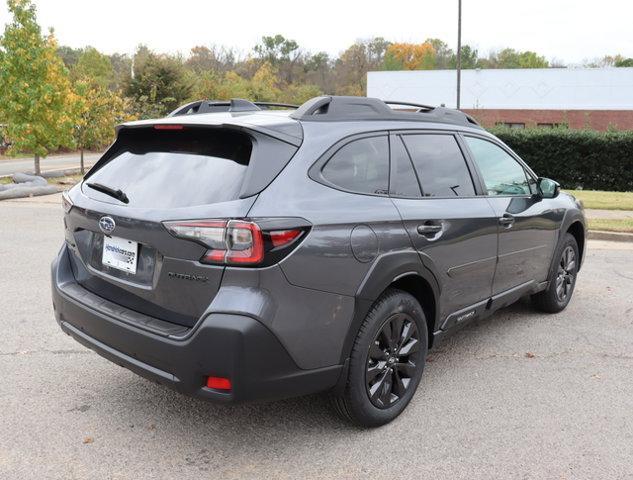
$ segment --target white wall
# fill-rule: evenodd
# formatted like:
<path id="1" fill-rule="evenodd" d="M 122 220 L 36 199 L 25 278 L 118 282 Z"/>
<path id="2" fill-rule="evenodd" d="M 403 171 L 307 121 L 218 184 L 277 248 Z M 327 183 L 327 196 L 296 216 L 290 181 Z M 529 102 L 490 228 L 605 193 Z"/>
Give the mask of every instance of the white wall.
<path id="1" fill-rule="evenodd" d="M 553 69 L 487 69 L 462 71 L 462 85 L 461 108 L 506 109 L 541 109 L 570 110 L 577 109 L 600 110 L 633 110 L 633 68 L 585 68 Z M 384 100 L 401 100 L 432 105 L 445 104 L 449 107 L 456 107 L 456 72 L 452 70 L 432 70 L 428 71 L 385 71 L 368 73 L 367 96 L 380 98 Z"/>

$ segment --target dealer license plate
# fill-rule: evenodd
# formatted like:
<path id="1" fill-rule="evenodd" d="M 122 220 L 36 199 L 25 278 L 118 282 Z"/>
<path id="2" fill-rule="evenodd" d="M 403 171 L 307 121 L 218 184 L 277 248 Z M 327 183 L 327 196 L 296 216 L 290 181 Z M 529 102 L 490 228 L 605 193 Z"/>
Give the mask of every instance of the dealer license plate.
<path id="1" fill-rule="evenodd" d="M 133 241 L 117 237 L 112 237 L 104 236 L 103 245 L 102 264 L 136 275 L 137 265 L 138 243 Z"/>

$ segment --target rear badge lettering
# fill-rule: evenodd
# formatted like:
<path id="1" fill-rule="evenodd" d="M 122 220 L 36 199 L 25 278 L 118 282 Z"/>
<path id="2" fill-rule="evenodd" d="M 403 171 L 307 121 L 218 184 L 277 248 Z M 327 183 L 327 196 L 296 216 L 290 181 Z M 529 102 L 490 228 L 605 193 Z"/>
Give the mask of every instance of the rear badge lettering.
<path id="1" fill-rule="evenodd" d="M 471 311 L 458 317 L 456 321 L 459 323 L 471 318 L 475 315 L 475 310 Z"/>
<path id="2" fill-rule="evenodd" d="M 196 281 L 197 282 L 205 283 L 209 280 L 207 276 L 201 275 L 197 275 L 187 274 L 172 272 L 168 272 L 169 279 L 170 278 L 182 280 Z"/>

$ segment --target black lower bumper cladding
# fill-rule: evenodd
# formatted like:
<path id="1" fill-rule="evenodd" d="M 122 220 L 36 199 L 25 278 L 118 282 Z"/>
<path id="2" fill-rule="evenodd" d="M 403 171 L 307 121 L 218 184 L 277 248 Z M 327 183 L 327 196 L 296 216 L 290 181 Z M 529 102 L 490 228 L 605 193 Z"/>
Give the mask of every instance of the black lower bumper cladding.
<path id="1" fill-rule="evenodd" d="M 144 316 L 113 307 L 105 300 L 84 289 L 75 282 L 69 263 L 65 246 L 52 264 L 52 293 L 56 320 L 64 332 L 105 358 L 142 376 L 175 389 L 185 394 L 219 402 L 230 402 L 286 398 L 327 390 L 336 384 L 341 372 L 341 365 L 313 370 L 300 370 L 278 339 L 261 322 L 246 316 L 221 313 L 210 313 L 191 329 L 170 329 L 167 322 L 149 320 Z M 218 390 L 205 387 L 208 375 L 231 379 L 231 391 Z"/>

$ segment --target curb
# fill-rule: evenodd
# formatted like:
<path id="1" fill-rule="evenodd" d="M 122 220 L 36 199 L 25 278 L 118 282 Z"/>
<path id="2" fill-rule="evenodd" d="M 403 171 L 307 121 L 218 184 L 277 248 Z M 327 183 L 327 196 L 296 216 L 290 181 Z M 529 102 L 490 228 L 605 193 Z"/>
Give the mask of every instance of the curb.
<path id="1" fill-rule="evenodd" d="M 76 168 L 60 170 L 54 170 L 41 173 L 40 176 L 47 178 L 56 178 L 75 175 L 81 173 L 81 169 L 78 167 Z M 92 165 L 85 167 L 85 174 L 92 166 Z"/>
<path id="2" fill-rule="evenodd" d="M 602 240 L 622 242 L 633 242 L 633 234 L 631 233 L 616 232 L 593 230 L 588 230 L 588 238 L 592 240 Z"/>
<path id="3" fill-rule="evenodd" d="M 56 194 L 62 191 L 57 187 L 50 185 L 46 186 L 28 186 L 14 189 L 2 192 L 0 192 L 0 201 L 11 200 Z"/>

